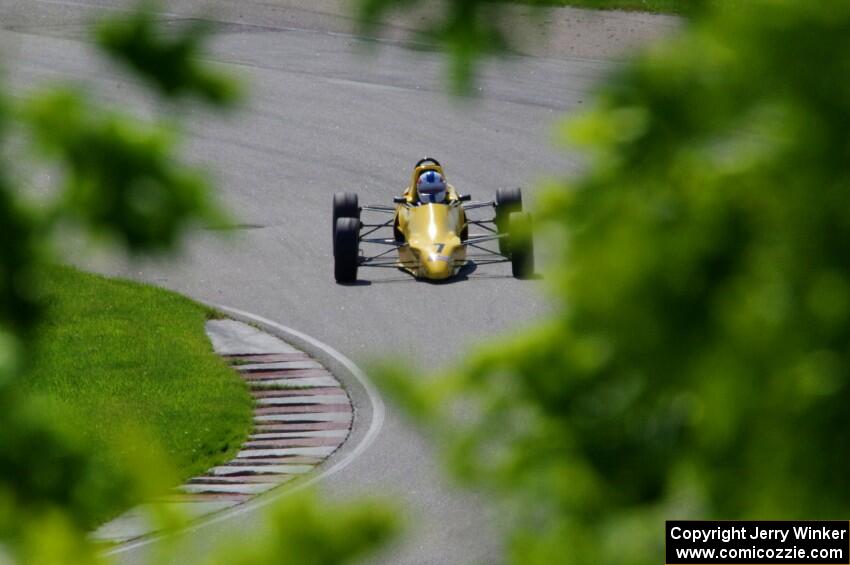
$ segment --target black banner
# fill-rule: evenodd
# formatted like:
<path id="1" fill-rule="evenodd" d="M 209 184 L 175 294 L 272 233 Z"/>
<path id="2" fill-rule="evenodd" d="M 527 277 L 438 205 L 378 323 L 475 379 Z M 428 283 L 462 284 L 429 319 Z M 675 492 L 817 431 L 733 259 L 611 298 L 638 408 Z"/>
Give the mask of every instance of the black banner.
<path id="1" fill-rule="evenodd" d="M 850 563 L 850 522 L 846 521 L 666 521 L 666 565 L 732 564 L 737 565 L 759 564 L 764 565 L 790 564 L 826 565 Z"/>

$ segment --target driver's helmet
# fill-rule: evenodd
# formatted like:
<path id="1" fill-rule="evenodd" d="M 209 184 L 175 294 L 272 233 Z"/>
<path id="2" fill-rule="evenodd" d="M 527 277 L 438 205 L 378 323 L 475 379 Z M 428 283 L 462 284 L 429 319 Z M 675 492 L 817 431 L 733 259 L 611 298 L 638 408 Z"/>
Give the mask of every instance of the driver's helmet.
<path id="1" fill-rule="evenodd" d="M 420 203 L 424 204 L 433 203 L 443 203 L 446 197 L 447 184 L 442 174 L 436 171 L 431 170 L 422 173 L 417 180 L 417 191 Z"/>

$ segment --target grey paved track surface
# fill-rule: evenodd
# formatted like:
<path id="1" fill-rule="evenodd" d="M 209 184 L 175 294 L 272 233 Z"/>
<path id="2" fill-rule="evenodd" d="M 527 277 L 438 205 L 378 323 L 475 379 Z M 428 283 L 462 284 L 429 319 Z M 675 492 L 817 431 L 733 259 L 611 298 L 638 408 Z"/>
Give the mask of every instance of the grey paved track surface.
<path id="1" fill-rule="evenodd" d="M 363 43 L 326 22 L 267 3 L 240 1 L 238 13 L 216 6 L 222 23 L 215 41 L 213 59 L 247 80 L 251 94 L 244 109 L 227 119 L 211 118 L 201 110 L 192 110 L 187 157 L 212 171 L 220 182 L 222 202 L 244 228 L 228 238 L 212 231 L 196 234 L 184 254 L 169 260 L 141 264 L 74 251 L 68 257 L 104 272 L 149 281 L 201 299 L 251 311 L 313 335 L 361 363 L 384 354 L 402 355 L 421 368 L 448 365 L 481 338 L 505 333 L 546 313 L 541 281 L 514 281 L 508 265 L 483 266 L 453 284 L 418 283 L 400 271 L 382 269 L 361 270 L 362 285 L 340 286 L 333 283 L 330 232 L 330 195 L 340 189 L 358 191 L 362 202 L 386 203 L 406 182 L 413 162 L 426 154 L 442 160 L 451 183 L 478 198 L 491 198 L 497 186 L 532 186 L 540 177 L 574 171 L 576 158 L 552 148 L 552 126 L 557 117 L 586 103 L 588 88 L 608 63 L 602 60 L 561 56 L 519 59 L 485 69 L 479 101 L 467 104 L 450 99 L 443 90 L 442 60 L 437 54 L 417 53 L 395 43 L 385 44 L 373 58 L 355 54 Z M 390 563 L 497 563 L 501 554 L 494 509 L 481 497 L 452 488 L 443 477 L 433 450 L 391 406 L 383 430 L 375 443 L 349 467 L 325 481 L 322 491 L 332 498 L 397 495 L 409 513 L 410 533 L 382 559 Z M 113 9 L 125 3 L 115 0 L 0 0 L 0 45 L 11 82 L 20 97 L 47 80 L 91 80 L 102 100 L 129 102 L 127 78 L 93 54 L 80 39 L 95 6 Z M 193 553 L 207 551 L 225 533 L 250 532 L 258 517 L 250 513 L 196 532 L 188 543 Z M 175 2 L 163 19 L 178 20 L 192 11 L 191 1 Z M 121 563 L 141 563 L 150 546 L 120 556 Z M 132 95 L 132 104 L 143 114 L 152 101 Z"/>

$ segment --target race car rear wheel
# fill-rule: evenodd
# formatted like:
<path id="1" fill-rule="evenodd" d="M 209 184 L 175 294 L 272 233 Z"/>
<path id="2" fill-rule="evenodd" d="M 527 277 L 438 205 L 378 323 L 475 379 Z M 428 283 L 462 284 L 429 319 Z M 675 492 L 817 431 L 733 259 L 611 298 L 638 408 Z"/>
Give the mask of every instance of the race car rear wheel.
<path id="1" fill-rule="evenodd" d="M 338 219 L 348 217 L 360 219 L 360 208 L 357 194 L 350 192 L 336 192 L 333 197 L 333 209 L 332 228 L 335 228 Z"/>
<path id="2" fill-rule="evenodd" d="M 521 212 L 523 208 L 522 203 L 522 196 L 520 188 L 501 188 L 496 191 L 495 208 L 495 221 L 496 227 L 499 233 L 507 233 L 509 229 L 509 218 L 512 213 Z M 504 255 L 508 255 L 508 243 L 505 237 L 499 240 L 499 252 Z"/>
<path id="3" fill-rule="evenodd" d="M 334 232 L 334 264 L 335 280 L 340 283 L 354 282 L 357 278 L 359 259 L 360 220 L 352 217 L 344 217 L 336 220 Z"/>
<path id="4" fill-rule="evenodd" d="M 505 242 L 509 250 L 513 276 L 520 279 L 530 278 L 534 273 L 534 247 L 531 215 L 527 213 L 515 212 L 509 216 L 509 223 L 510 227 L 508 237 L 500 240 Z"/>

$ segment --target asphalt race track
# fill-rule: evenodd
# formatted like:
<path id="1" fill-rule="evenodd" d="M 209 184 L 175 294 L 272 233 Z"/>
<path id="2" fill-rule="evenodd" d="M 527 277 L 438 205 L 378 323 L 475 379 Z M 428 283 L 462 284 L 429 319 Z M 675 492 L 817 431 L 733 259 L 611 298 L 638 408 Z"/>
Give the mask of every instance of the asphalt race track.
<path id="1" fill-rule="evenodd" d="M 377 356 L 398 355 L 419 367 L 434 368 L 451 363 L 482 338 L 502 334 L 545 314 L 548 307 L 542 293 L 545 281 L 516 281 L 508 264 L 481 266 L 449 285 L 422 283 L 394 269 L 360 269 L 361 284 L 339 287 L 333 280 L 330 233 L 331 193 L 340 190 L 358 191 L 361 203 L 387 203 L 406 183 L 413 163 L 427 154 L 443 161 L 450 183 L 477 199 L 490 199 L 499 186 L 523 186 L 528 201 L 539 179 L 576 170 L 577 158 L 552 147 L 553 125 L 558 117 L 587 103 L 588 88 L 609 62 L 584 58 L 523 57 L 486 68 L 477 101 L 458 101 L 447 96 L 441 56 L 386 42 L 371 56 L 360 53 L 367 43 L 346 34 L 319 29 L 300 29 L 285 17 L 249 17 L 258 4 L 242 2 L 243 23 L 222 23 L 215 39 L 213 60 L 245 79 L 251 92 L 243 110 L 225 118 L 211 118 L 201 108 L 190 111 L 188 158 L 213 172 L 219 182 L 221 200 L 242 227 L 232 236 L 210 231 L 194 235 L 184 254 L 170 260 L 131 265 L 123 260 L 78 254 L 74 260 L 108 273 L 148 281 L 205 300 L 260 314 L 318 338 L 363 365 Z M 494 509 L 482 497 L 453 489 L 444 478 L 434 451 L 390 405 L 383 428 L 374 444 L 347 468 L 323 481 L 323 493 L 338 499 L 374 495 L 397 495 L 409 513 L 409 534 L 384 557 L 390 563 L 498 563 L 501 552 Z M 0 50 L 10 83 L 21 97 L 36 85 L 59 80 L 89 80 L 102 100 L 129 102 L 143 115 L 150 105 L 119 71 L 95 57 L 85 43 L 84 23 L 93 16 L 92 6 L 109 7 L 118 0 L 0 0 Z M 252 530 L 258 516 L 250 512 L 193 533 L 192 552 L 208 549 L 224 533 Z M 122 563 L 141 563 L 150 545 L 120 555 Z M 182 16 L 170 12 L 162 18 L 178 21 Z"/>

